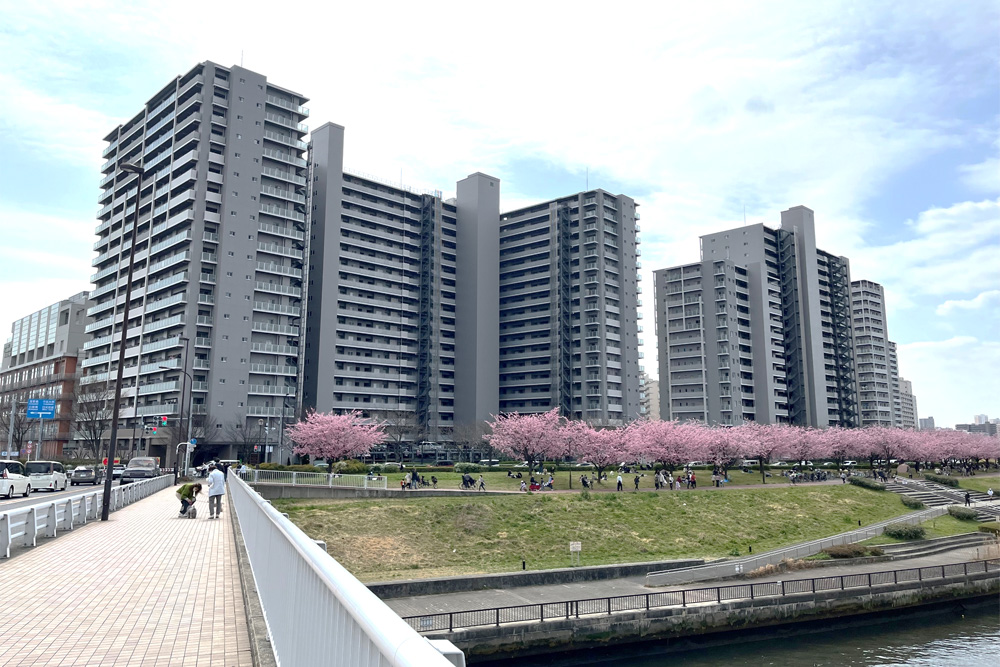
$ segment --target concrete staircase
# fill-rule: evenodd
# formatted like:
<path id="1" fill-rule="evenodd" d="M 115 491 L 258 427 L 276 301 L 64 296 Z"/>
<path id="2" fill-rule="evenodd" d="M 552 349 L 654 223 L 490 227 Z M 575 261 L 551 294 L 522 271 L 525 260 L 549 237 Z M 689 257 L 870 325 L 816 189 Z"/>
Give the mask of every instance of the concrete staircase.
<path id="1" fill-rule="evenodd" d="M 966 490 L 955 488 L 924 480 L 907 480 L 905 484 L 894 482 L 889 482 L 885 485 L 887 490 L 901 495 L 905 495 L 923 502 L 928 507 L 936 507 L 956 504 L 964 506 Z M 977 491 L 968 491 L 974 504 L 972 508 L 977 512 L 977 520 L 983 522 L 1000 520 L 1000 502 L 989 502 L 988 494 Z"/>
<path id="2" fill-rule="evenodd" d="M 985 533 L 976 532 L 921 541 L 884 545 L 878 547 L 893 560 L 902 560 L 932 555 L 966 547 L 977 547 L 995 542 L 993 537 Z"/>

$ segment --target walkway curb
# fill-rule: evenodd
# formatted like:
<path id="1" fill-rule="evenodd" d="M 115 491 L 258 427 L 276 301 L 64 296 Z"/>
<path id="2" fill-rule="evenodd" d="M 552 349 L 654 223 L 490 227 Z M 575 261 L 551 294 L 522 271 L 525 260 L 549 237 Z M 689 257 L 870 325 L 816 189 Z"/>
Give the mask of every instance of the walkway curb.
<path id="1" fill-rule="evenodd" d="M 262 607 L 236 511 L 229 495 L 228 484 L 226 490 L 231 526 L 234 532 L 237 559 L 250 642 L 251 656 L 255 667 L 277 667 L 277 663 L 271 643 Z"/>

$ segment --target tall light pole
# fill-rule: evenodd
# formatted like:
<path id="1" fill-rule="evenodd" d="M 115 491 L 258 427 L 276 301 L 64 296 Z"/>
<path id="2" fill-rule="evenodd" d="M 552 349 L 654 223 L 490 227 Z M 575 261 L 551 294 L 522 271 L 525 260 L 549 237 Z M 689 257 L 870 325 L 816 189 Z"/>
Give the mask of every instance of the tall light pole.
<path id="1" fill-rule="evenodd" d="M 120 166 L 122 172 L 136 174 L 137 180 L 133 225 L 129 237 L 130 243 L 121 334 L 115 385 L 111 430 L 107 458 L 107 465 L 101 513 L 101 521 L 108 521 L 113 475 L 113 467 L 118 429 L 119 416 L 128 328 L 129 324 L 131 295 L 134 269 L 136 238 L 138 229 L 142 182 L 144 171 L 142 165 L 135 163 L 126 163 Z"/>
<path id="2" fill-rule="evenodd" d="M 184 423 L 184 402 L 187 384 L 187 380 L 191 378 L 191 389 L 189 401 L 193 403 L 193 378 L 186 370 L 188 357 L 189 343 L 189 337 L 183 336 L 178 339 L 184 342 L 184 356 L 181 369 L 177 369 L 163 365 L 158 366 L 160 369 L 169 370 L 180 370 L 183 374 L 180 400 L 178 402 L 179 413 L 178 426 L 182 427 Z M 187 445 L 185 449 L 185 474 L 187 467 L 187 453 L 190 446 L 191 434 L 191 410 L 193 406 L 189 404 L 188 408 L 187 423 Z M 177 484 L 179 476 L 180 458 L 178 448 L 175 447 L 174 478 L 174 484 Z"/>
<path id="3" fill-rule="evenodd" d="M 284 414 L 286 407 L 286 403 L 289 396 L 286 395 L 282 397 L 281 415 L 280 413 L 278 440 L 278 462 L 280 465 L 280 459 L 283 454 L 283 443 L 284 421 Z"/>

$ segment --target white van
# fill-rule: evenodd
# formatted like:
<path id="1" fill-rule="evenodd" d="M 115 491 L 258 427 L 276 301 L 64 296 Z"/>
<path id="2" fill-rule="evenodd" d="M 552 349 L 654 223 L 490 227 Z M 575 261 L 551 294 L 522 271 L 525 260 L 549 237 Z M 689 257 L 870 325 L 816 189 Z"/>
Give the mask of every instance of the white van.
<path id="1" fill-rule="evenodd" d="M 26 465 L 26 470 L 33 491 L 43 489 L 51 491 L 65 490 L 69 483 L 64 467 L 61 463 L 53 461 L 29 461 Z"/>
<path id="2" fill-rule="evenodd" d="M 16 494 L 20 494 L 26 497 L 31 493 L 31 485 L 28 477 L 24 472 L 24 468 L 20 461 L 13 460 L 0 460 L 0 497 L 12 498 Z"/>

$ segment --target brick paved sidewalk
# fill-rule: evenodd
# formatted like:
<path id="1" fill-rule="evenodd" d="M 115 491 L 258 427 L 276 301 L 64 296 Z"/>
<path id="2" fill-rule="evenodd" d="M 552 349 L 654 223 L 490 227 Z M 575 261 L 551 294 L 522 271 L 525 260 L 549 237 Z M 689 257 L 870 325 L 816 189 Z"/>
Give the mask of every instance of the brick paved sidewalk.
<path id="1" fill-rule="evenodd" d="M 0 622 L 0 667 L 51 667 L 118 666 L 249 667 L 252 663 L 236 555 L 228 498 L 222 519 L 208 520 L 207 498 L 198 500 L 199 519 L 177 519 L 179 505 L 172 487 L 111 514 L 108 523 L 88 523 L 0 564 L 0 602 L 4 619 Z"/>

